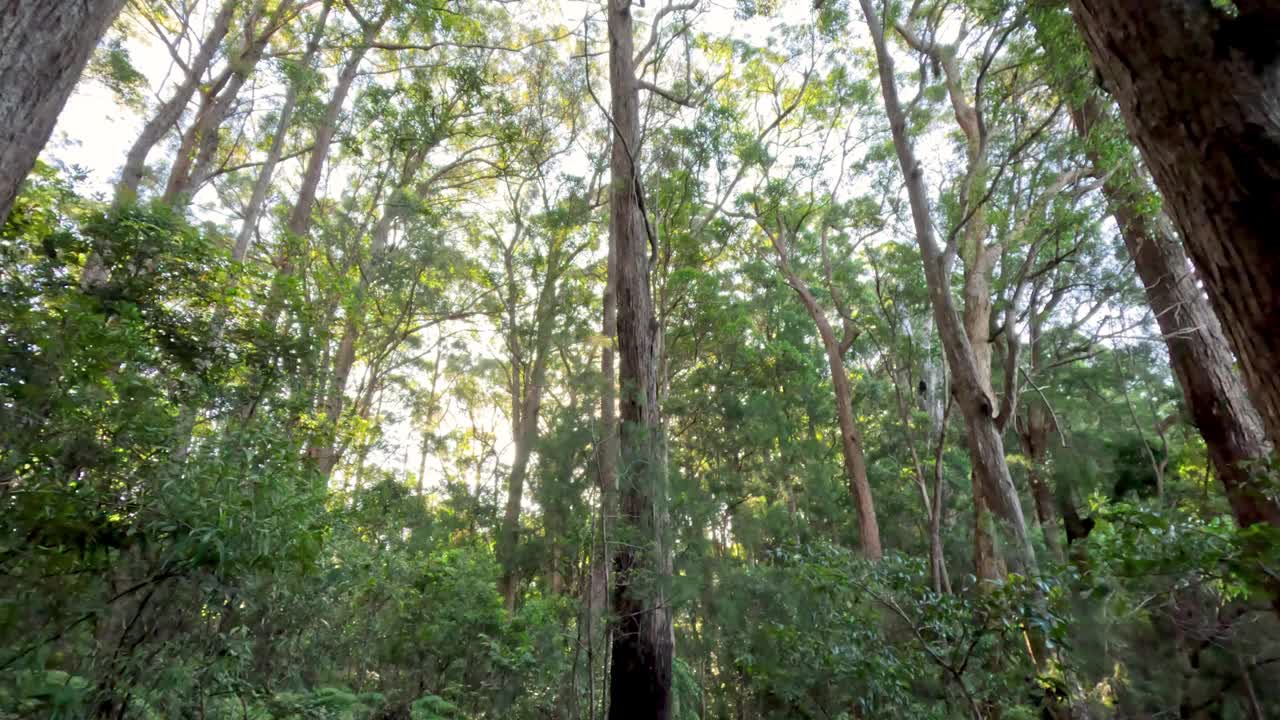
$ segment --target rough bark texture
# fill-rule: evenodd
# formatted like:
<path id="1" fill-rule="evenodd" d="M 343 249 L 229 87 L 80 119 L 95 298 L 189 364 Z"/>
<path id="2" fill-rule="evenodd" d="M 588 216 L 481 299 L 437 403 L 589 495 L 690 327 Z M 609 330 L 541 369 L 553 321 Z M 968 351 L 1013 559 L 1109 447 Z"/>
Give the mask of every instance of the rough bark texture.
<path id="1" fill-rule="evenodd" d="M 657 392 L 657 324 L 650 286 L 650 244 L 640 199 L 635 155 L 639 153 L 638 81 L 635 74 L 631 0 L 609 0 L 608 21 L 610 56 L 611 116 L 615 125 L 611 156 L 610 230 L 616 243 L 617 277 L 616 285 L 619 374 L 621 476 L 619 480 L 619 519 L 623 532 L 614 560 L 614 607 L 616 623 L 612 631 L 612 657 L 609 720 L 669 720 L 672 708 L 673 626 L 665 588 L 672 563 L 665 536 L 665 470 L 661 465 L 661 426 Z"/>
<path id="2" fill-rule="evenodd" d="M 0 226 L 5 222 L 20 187 L 52 133 L 59 115 L 72 92 L 98 42 L 124 4 L 123 0 L 85 0 L 81 2 L 67 2 L 63 0 L 0 0 Z"/>
<path id="3" fill-rule="evenodd" d="M 1242 373 L 1273 446 L 1280 440 L 1280 253 L 1276 253 L 1276 209 L 1280 207 L 1280 6 L 1266 0 L 1237 0 L 1233 12 L 1201 0 L 1071 0 L 1072 13 L 1105 84 L 1118 103 L 1130 135 L 1137 144 L 1178 227 L 1242 369 Z"/>
<path id="4" fill-rule="evenodd" d="M 890 123 L 895 148 L 906 183 L 916 237 L 920 250 L 932 308 L 952 376 L 953 393 L 965 421 L 971 460 L 983 490 L 982 494 L 998 519 L 998 526 L 1005 542 L 1010 571 L 1033 575 L 1037 570 L 1035 552 L 1028 536 L 1019 498 L 1005 461 L 1003 443 L 996 421 L 996 410 L 985 388 L 989 383 L 989 372 L 986 379 L 954 305 L 950 289 L 950 258 L 939 247 L 934 233 L 927 188 L 908 133 L 906 115 L 898 97 L 892 57 L 885 41 L 883 29 L 872 0 L 860 0 L 875 47 L 882 93 Z"/>
<path id="5" fill-rule="evenodd" d="M 123 201 L 135 198 L 144 173 L 147 156 L 168 131 L 176 125 L 197 90 L 230 28 L 232 17 L 239 4 L 238 0 L 226 0 L 212 20 L 209 29 L 195 55 L 188 64 L 182 80 L 175 88 L 170 98 L 160 105 L 145 125 L 128 152 L 116 193 L 117 201 Z"/>
<path id="6" fill-rule="evenodd" d="M 1261 521 L 1280 526 L 1280 507 L 1256 487 L 1250 463 L 1267 457 L 1269 450 L 1262 423 L 1237 372 L 1220 323 L 1197 286 L 1183 249 L 1169 225 L 1141 210 L 1142 190 L 1135 179 L 1126 181 L 1113 172 L 1102 188 L 1165 341 L 1173 370 L 1193 419 L 1204 439 L 1216 474 L 1222 483 L 1237 522 L 1244 527 Z M 1095 100 L 1073 110 L 1072 116 L 1077 132 L 1087 141 L 1091 127 L 1101 120 Z M 1098 152 L 1089 151 L 1091 161 L 1104 173 Z"/>

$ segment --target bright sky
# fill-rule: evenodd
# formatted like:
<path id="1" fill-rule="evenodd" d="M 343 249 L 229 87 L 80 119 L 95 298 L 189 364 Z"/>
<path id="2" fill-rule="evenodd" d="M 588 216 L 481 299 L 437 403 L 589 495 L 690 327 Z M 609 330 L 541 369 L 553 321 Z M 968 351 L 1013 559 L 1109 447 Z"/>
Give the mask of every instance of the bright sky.
<path id="1" fill-rule="evenodd" d="M 82 189 L 105 198 L 110 192 L 127 150 L 141 130 L 147 116 L 168 93 L 176 75 L 168 51 L 146 32 L 139 32 L 126 43 L 134 66 L 145 75 L 152 89 L 144 112 L 118 104 L 111 90 L 97 81 L 82 82 L 62 113 L 45 155 L 46 160 L 82 169 L 87 176 Z M 800 23 L 808 20 L 811 4 L 804 0 L 785 2 L 775 18 L 735 19 L 735 0 L 702 0 L 701 11 L 693 30 L 727 34 L 750 43 L 769 42 L 770 28 L 779 22 Z M 593 42 L 602 47 L 606 41 L 600 10 L 603 4 L 595 0 L 530 0 L 515 11 L 525 16 L 530 24 L 579 28 L 586 13 L 597 13 L 593 26 Z M 421 458 L 419 430 L 402 421 L 387 429 L 390 446 L 373 459 L 382 466 L 416 472 Z M 507 419 L 495 409 L 479 420 L 496 436 L 496 452 L 504 463 L 509 462 L 513 451 Z M 648 21 L 663 0 L 649 0 L 646 7 L 636 7 L 638 47 L 648 38 Z M 450 406 L 443 422 L 445 430 L 472 422 L 456 407 Z M 223 220 L 200 206 L 210 193 L 198 195 L 196 213 L 206 220 Z M 469 341 L 482 346 L 495 346 L 491 331 Z M 432 468 L 428 459 L 428 486 L 441 479 L 441 468 Z M 152 163 L 163 162 L 166 149 L 162 144 L 149 159 Z M 356 367 L 352 382 L 358 382 L 362 368 Z M 401 407 L 398 412 L 403 418 L 409 414 Z"/>
<path id="2" fill-rule="evenodd" d="M 123 160 L 124 154 L 141 129 L 145 117 L 136 110 L 118 105 L 109 89 L 96 82 L 83 82 L 63 112 L 46 155 L 49 159 L 87 170 L 87 189 L 106 196 Z M 810 21 L 812 11 L 810 0 L 785 0 L 774 18 L 736 19 L 734 0 L 702 0 L 702 13 L 695 22 L 693 31 L 723 34 L 755 44 L 770 42 L 777 24 L 802 25 Z M 172 67 L 167 51 L 157 42 L 142 34 L 127 44 L 135 66 L 146 75 L 153 88 L 147 112 L 152 112 L 172 81 Z M 593 0 L 529 0 L 516 11 L 526 16 L 531 24 L 580 28 L 585 13 L 598 11 L 603 3 Z M 380 465 L 416 472 L 419 461 L 419 431 L 404 421 L 387 430 L 391 447 L 377 458 Z M 496 410 L 481 420 L 496 435 L 498 456 L 509 462 L 512 450 L 507 421 Z M 647 23 L 662 0 L 649 0 L 648 7 L 635 9 L 638 22 L 637 47 L 648 37 Z M 471 423 L 454 407 L 443 420 L 446 428 Z M 497 351 L 493 338 L 481 336 L 471 340 L 481 352 Z M 593 26 L 596 49 L 602 49 L 605 42 L 603 23 L 598 16 Z M 941 163 L 946 154 L 940 146 L 937 151 L 922 154 Z M 151 162 L 163 161 L 164 149 L 156 149 Z M 216 215 L 205 217 L 207 211 L 196 210 L 204 219 L 219 220 Z M 438 481 L 440 474 L 437 467 L 427 476 Z M 598 93 L 605 78 L 593 78 Z M 361 370 L 358 366 L 352 376 L 358 380 Z M 398 414 L 408 416 L 402 407 Z"/>

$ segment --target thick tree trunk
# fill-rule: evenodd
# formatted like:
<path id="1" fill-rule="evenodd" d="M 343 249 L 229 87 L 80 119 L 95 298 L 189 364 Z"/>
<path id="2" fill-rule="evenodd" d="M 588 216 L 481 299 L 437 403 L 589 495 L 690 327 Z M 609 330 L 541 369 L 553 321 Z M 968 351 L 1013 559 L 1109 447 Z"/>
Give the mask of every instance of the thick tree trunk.
<path id="1" fill-rule="evenodd" d="M 626 471 L 619 481 L 619 519 L 623 531 L 614 562 L 614 609 L 617 620 L 613 630 L 609 720 L 670 720 L 672 708 L 673 628 L 666 587 L 672 567 L 666 536 L 666 477 L 660 462 L 661 425 L 657 394 L 657 326 L 650 286 L 650 240 L 643 214 L 636 162 L 639 151 L 638 81 L 635 74 L 631 0 L 609 0 L 608 21 L 610 56 L 611 115 L 615 125 L 611 156 L 610 229 L 616 243 L 617 279 L 616 283 L 622 466 Z"/>
<path id="2" fill-rule="evenodd" d="M 0 0 L 0 226 L 5 222 L 20 187 L 52 133 L 58 118 L 98 42 L 124 4 L 123 0 L 85 0 L 81 2 L 67 2 L 63 0 Z"/>
<path id="3" fill-rule="evenodd" d="M 1103 190 L 1166 343 L 1172 367 L 1194 421 L 1206 443 L 1214 470 L 1222 483 L 1237 522 L 1243 527 L 1263 521 L 1280 527 L 1280 507 L 1254 483 L 1257 461 L 1267 458 L 1270 451 L 1261 421 L 1235 369 L 1235 364 L 1218 321 L 1198 287 L 1180 243 L 1169 225 L 1141 210 L 1143 190 L 1137 179 L 1108 173 Z M 1087 141 L 1091 128 L 1101 121 L 1095 98 L 1071 112 L 1077 132 Z M 1098 152 L 1090 149 L 1089 156 L 1101 175 L 1106 172 Z"/>
<path id="4" fill-rule="evenodd" d="M 193 97 L 229 30 L 234 12 L 242 3 L 238 0 L 225 0 L 213 19 L 208 32 L 188 66 L 185 75 L 168 100 L 161 104 L 128 151 L 116 192 L 117 202 L 135 199 L 144 173 L 147 156 L 168 131 L 176 125 Z"/>
<path id="5" fill-rule="evenodd" d="M 1176 223 L 1241 366 L 1243 377 L 1274 447 L 1280 440 L 1280 253 L 1276 253 L 1276 209 L 1280 207 L 1280 45 L 1280 6 L 1268 0 L 1236 0 L 1233 11 L 1201 0 L 1071 0 L 1072 13 L 1106 85 L 1118 103 L 1131 137 L 1136 141 Z"/>
<path id="6" fill-rule="evenodd" d="M 879 561 L 883 556 L 880 534 L 864 456 L 862 439 L 853 414 L 852 392 L 840 344 L 824 312 L 808 289 L 798 277 L 789 273 L 787 281 L 800 297 L 816 326 L 829 362 L 837 409 L 837 418 L 841 433 L 841 450 L 848 489 L 858 517 L 860 546 L 863 554 L 868 560 Z"/>
<path id="7" fill-rule="evenodd" d="M 989 372 L 984 379 L 980 364 L 954 306 L 950 288 L 950 258 L 937 246 L 922 167 L 916 159 L 907 128 L 906 114 L 898 98 L 893 62 L 884 37 L 883 28 L 872 0 L 860 0 L 875 47 L 883 97 L 901 170 L 905 176 L 917 242 L 920 248 L 932 308 L 952 376 L 953 392 L 965 422 L 972 465 L 983 489 L 984 499 L 991 507 L 998 521 L 997 525 L 1004 540 L 1010 569 L 1021 574 L 1035 574 L 1037 570 L 1034 548 L 1028 536 L 1019 498 L 1005 461 L 1003 444 L 994 406 L 985 388 L 989 383 Z"/>

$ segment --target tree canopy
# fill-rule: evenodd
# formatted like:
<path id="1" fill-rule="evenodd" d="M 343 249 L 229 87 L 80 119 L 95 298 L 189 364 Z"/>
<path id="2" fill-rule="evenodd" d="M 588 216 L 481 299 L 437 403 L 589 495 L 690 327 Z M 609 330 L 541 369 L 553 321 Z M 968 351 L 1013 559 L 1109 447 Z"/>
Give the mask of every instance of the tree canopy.
<path id="1" fill-rule="evenodd" d="M 95 3 L 19 0 L 0 22 L 0 127 L 0 188 L 0 718 L 733 720 L 906 718 L 1263 718 L 1280 716 L 1280 492 L 1276 459 L 1275 253 L 1264 246 L 1280 196 L 1280 17 L 1264 3 L 1095 0 L 738 0 L 138 0 Z"/>

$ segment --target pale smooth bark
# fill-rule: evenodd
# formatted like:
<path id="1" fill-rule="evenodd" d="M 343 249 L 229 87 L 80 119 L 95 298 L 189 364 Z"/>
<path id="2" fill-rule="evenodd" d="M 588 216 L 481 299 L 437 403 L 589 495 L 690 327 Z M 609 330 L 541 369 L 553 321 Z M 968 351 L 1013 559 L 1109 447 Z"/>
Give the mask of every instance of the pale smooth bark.
<path id="1" fill-rule="evenodd" d="M 826 314 L 806 284 L 790 267 L 789 244 L 782 236 L 783 229 L 771 230 L 761 225 L 768 235 L 777 254 L 779 267 L 788 284 L 800 299 L 816 327 L 827 358 L 831 374 L 841 438 L 841 452 L 848 490 L 858 517 L 860 549 L 864 557 L 872 561 L 882 560 L 883 552 L 874 502 L 867 473 L 862 437 L 855 420 L 853 409 L 852 390 L 843 357 L 853 339 L 852 328 L 846 327 L 844 339 L 838 339 Z"/>
<path id="2" fill-rule="evenodd" d="M 161 199 L 166 204 L 182 203 L 198 190 L 208 178 L 219 143 L 218 133 L 233 108 L 242 88 L 254 72 L 275 32 L 283 26 L 284 20 L 294 9 L 293 0 L 285 0 L 268 16 L 263 0 L 258 0 L 242 22 L 243 45 L 233 57 L 229 58 L 227 67 L 207 88 L 202 89 L 200 107 L 194 119 L 182 135 Z"/>
<path id="3" fill-rule="evenodd" d="M 997 525 L 1005 542 L 1009 569 L 1022 574 L 1036 574 L 1037 564 L 1034 548 L 1028 535 L 1019 497 L 1005 461 L 1003 442 L 992 397 L 987 390 L 990 381 L 957 313 L 950 289 L 951 254 L 939 247 L 934 233 L 927 187 L 908 132 L 906 114 L 898 97 L 893 60 L 886 43 L 883 28 L 872 0 L 860 0 L 875 47 L 881 88 L 900 168 L 904 175 L 917 243 L 920 249 L 931 305 L 952 375 L 952 384 L 957 403 L 965 422 L 971 460 L 981 488 L 974 499 L 987 502 L 998 519 Z"/>
<path id="4" fill-rule="evenodd" d="M 191 61 L 187 64 L 181 82 L 175 87 L 171 96 L 158 107 L 128 151 L 116 192 L 116 201 L 121 202 L 136 198 L 139 186 L 144 175 L 147 156 L 159 141 L 177 124 L 203 79 L 229 30 L 235 9 L 242 4 L 237 0 L 224 0 L 211 22 L 208 31 Z"/>
<path id="5" fill-rule="evenodd" d="M 297 82 L 290 82 L 277 121 L 267 155 L 256 179 L 249 202 L 245 210 L 233 254 L 236 261 L 242 261 L 247 253 L 258 226 L 258 222 L 266 201 L 276 167 L 282 158 L 285 142 L 298 101 L 299 89 Z M 322 4 L 317 23 L 308 41 L 300 66 L 305 71 L 310 71 L 318 54 L 333 0 L 325 0 Z"/>

